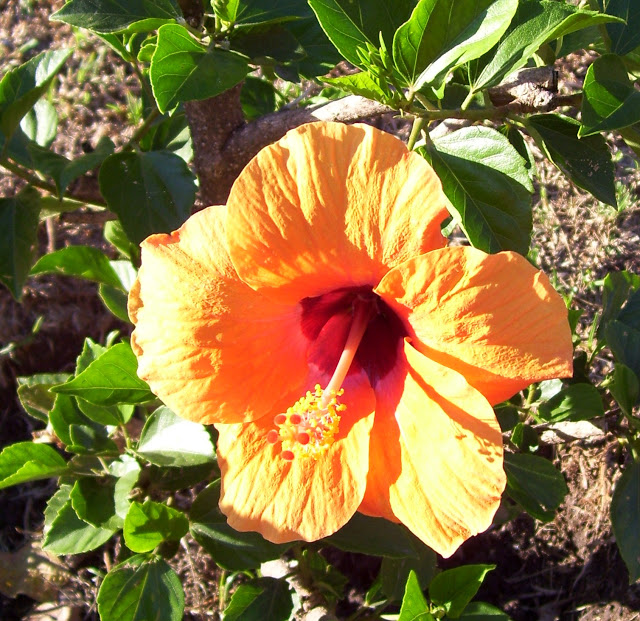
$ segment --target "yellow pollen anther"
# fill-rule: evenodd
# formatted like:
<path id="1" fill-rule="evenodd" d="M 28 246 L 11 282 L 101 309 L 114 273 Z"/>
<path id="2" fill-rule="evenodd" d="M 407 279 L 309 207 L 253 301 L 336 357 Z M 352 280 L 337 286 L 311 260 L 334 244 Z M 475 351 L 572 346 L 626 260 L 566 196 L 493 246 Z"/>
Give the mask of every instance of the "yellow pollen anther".
<path id="1" fill-rule="evenodd" d="M 281 443 L 281 450 L 280 457 L 287 461 L 291 461 L 296 457 L 309 457 L 316 459 L 324 453 L 334 443 L 334 437 L 338 431 L 340 416 L 339 412 L 343 412 L 347 407 L 343 404 L 338 403 L 338 397 L 343 394 L 343 390 L 325 392 L 318 383 L 313 392 L 307 391 L 306 395 L 287 410 L 286 414 L 278 414 L 274 419 L 275 429 L 270 430 L 267 435 L 267 442 L 271 444 Z"/>

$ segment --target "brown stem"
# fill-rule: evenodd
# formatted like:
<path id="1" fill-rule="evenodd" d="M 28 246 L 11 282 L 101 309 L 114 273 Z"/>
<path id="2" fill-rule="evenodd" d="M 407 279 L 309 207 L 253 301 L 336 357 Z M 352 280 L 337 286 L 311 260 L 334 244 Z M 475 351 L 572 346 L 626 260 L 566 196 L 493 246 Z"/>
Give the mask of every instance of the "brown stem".
<path id="1" fill-rule="evenodd" d="M 178 0 L 179 5 L 187 23 L 191 26 L 197 28 L 201 23 L 204 15 L 203 4 L 201 0 Z"/>
<path id="2" fill-rule="evenodd" d="M 232 132 L 245 124 L 239 99 L 241 84 L 213 98 L 199 101 L 193 101 L 185 103 L 185 110 L 192 136 L 194 151 L 194 162 L 200 183 L 200 197 L 205 205 L 224 204 L 236 175 L 228 172 L 230 162 L 224 160 L 223 149 Z"/>
<path id="3" fill-rule="evenodd" d="M 289 130 L 306 123 L 317 121 L 337 121 L 350 123 L 393 111 L 383 104 L 357 96 L 351 96 L 316 107 L 284 110 L 266 115 L 249 124 L 244 123 L 239 100 L 240 85 L 230 90 L 212 99 L 188 102 L 185 107 L 194 143 L 195 165 L 200 182 L 201 199 L 205 205 L 225 203 L 232 185 L 236 178 L 249 161 L 264 147 L 278 140 Z"/>
<path id="4" fill-rule="evenodd" d="M 263 576 L 278 578 L 284 578 L 288 583 L 296 592 L 301 601 L 301 609 L 298 614 L 303 621 L 338 621 L 337 617 L 320 594 L 298 568 L 292 568 L 284 559 L 279 559 L 262 564 L 261 569 Z"/>

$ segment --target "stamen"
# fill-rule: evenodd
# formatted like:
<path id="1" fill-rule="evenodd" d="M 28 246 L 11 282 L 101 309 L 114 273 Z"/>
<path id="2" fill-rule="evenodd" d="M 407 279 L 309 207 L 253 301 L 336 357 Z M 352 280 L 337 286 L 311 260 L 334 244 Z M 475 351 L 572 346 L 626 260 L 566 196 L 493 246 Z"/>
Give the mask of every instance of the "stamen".
<path id="1" fill-rule="evenodd" d="M 273 418 L 276 428 L 269 431 L 267 435 L 267 442 L 274 445 L 281 441 L 280 457 L 286 461 L 291 461 L 296 457 L 309 457 L 316 459 L 326 452 L 333 443 L 339 427 L 340 413 L 346 411 L 346 405 L 338 403 L 338 399 L 344 392 L 341 387 L 347 375 L 370 319 L 375 311 L 375 305 L 369 300 L 358 298 L 354 303 L 354 314 L 352 324 L 341 355 L 332 377 L 324 391 L 318 383 L 314 388 L 314 392 L 309 391 L 284 413 L 279 414 Z"/>

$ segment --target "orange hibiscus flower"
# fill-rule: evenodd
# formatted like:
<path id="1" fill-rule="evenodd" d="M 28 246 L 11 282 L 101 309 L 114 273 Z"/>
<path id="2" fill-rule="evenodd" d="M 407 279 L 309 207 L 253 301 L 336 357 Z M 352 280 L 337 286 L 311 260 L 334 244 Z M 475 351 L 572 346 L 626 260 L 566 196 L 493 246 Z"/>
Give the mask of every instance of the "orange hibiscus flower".
<path id="1" fill-rule="evenodd" d="M 447 247 L 439 229 L 448 203 L 431 166 L 396 138 L 367 126 L 318 123 L 301 126 L 259 153 L 237 178 L 226 206 L 211 207 L 193 216 L 175 233 L 153 235 L 142 243 L 142 265 L 130 298 L 130 316 L 136 327 L 131 340 L 139 361 L 139 373 L 166 404 L 184 418 L 217 426 L 222 488 L 220 506 L 234 529 L 258 531 L 270 541 L 317 540 L 338 530 L 358 511 L 402 523 L 441 555 L 450 556 L 464 540 L 490 526 L 505 485 L 501 433 L 491 406 L 538 380 L 571 375 L 572 348 L 566 308 L 546 277 L 520 256 L 509 251 L 491 255 L 469 247 Z"/>

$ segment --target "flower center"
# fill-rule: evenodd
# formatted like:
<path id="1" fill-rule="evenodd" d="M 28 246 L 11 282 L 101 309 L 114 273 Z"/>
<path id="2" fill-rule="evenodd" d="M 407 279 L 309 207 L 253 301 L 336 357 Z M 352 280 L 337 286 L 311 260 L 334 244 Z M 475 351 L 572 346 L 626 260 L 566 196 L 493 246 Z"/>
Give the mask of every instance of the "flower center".
<path id="1" fill-rule="evenodd" d="M 338 397 L 343 394 L 343 390 L 325 392 L 318 383 L 313 392 L 309 391 L 284 414 L 279 414 L 273 419 L 277 429 L 271 429 L 267 435 L 267 441 L 271 444 L 281 443 L 281 451 L 280 456 L 287 461 L 291 461 L 296 457 L 311 457 L 316 459 L 325 452 L 334 441 L 334 437 L 338 430 L 340 419 L 339 412 L 346 410 L 346 405 L 338 403 Z"/>
<path id="2" fill-rule="evenodd" d="M 346 404 L 339 403 L 338 399 L 343 393 L 342 385 L 347 375 L 370 320 L 375 312 L 375 299 L 359 295 L 353 302 L 353 317 L 347 338 L 333 375 L 324 390 L 317 384 L 313 392 L 309 391 L 284 413 L 278 414 L 274 419 L 275 428 L 270 430 L 267 435 L 267 442 L 273 445 L 280 443 L 281 451 L 279 456 L 288 462 L 297 457 L 310 457 L 316 459 L 324 453 L 333 443 L 339 427 L 340 413 L 346 411 Z"/>

